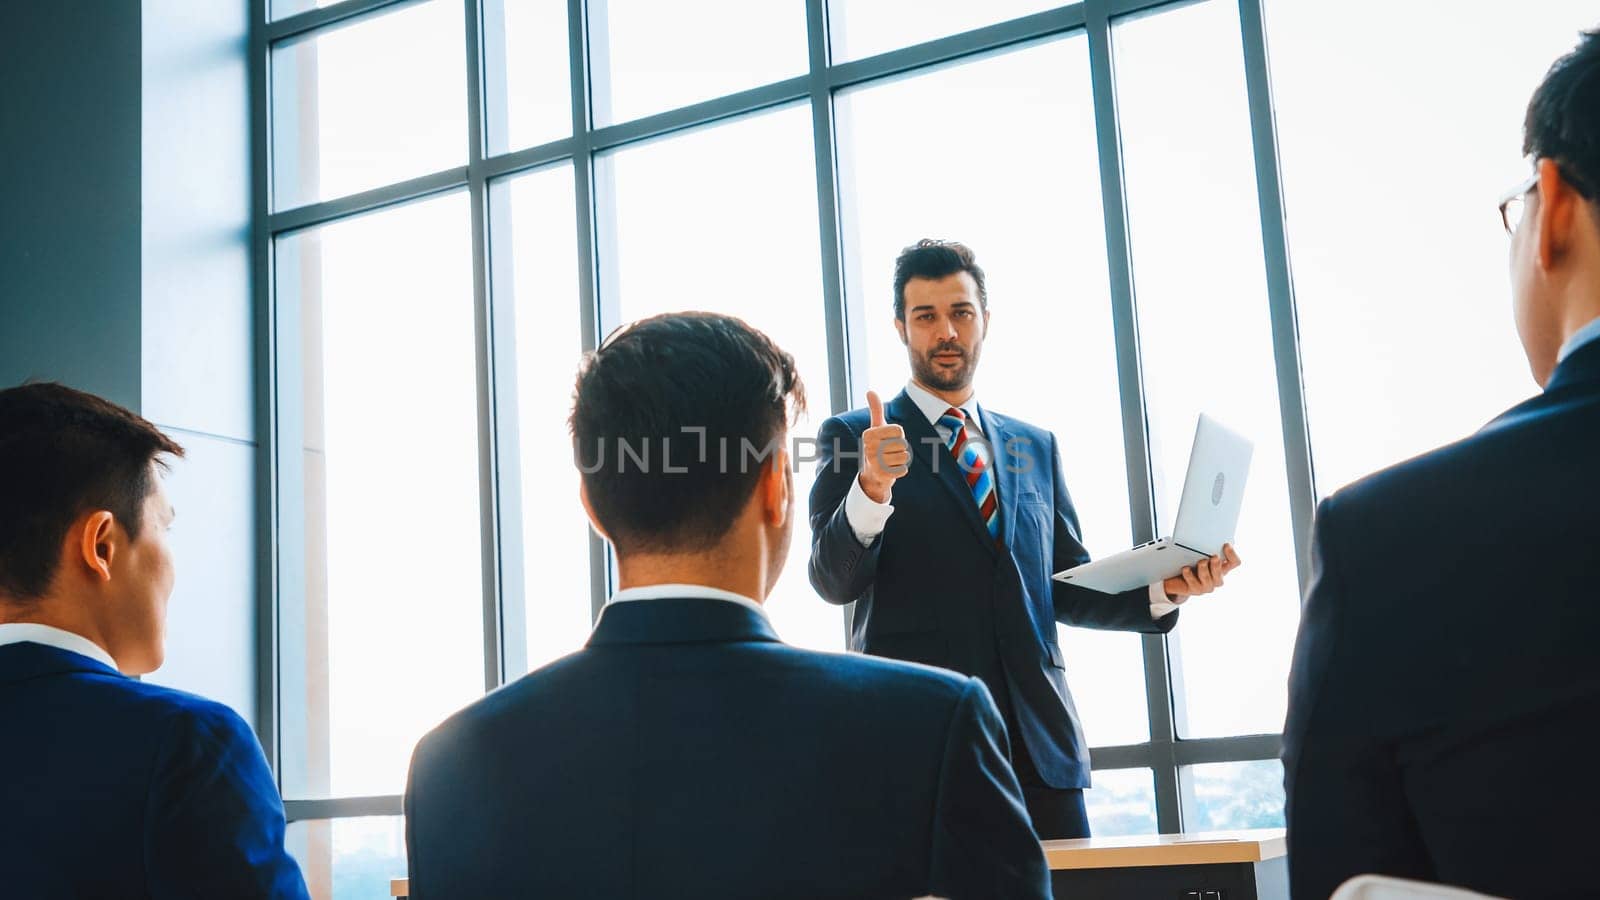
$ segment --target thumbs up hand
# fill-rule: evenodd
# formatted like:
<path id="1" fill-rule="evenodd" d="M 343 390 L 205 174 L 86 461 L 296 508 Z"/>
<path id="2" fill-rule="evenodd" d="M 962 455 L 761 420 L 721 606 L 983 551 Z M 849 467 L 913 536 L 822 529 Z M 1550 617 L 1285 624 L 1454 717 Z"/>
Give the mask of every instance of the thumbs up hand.
<path id="1" fill-rule="evenodd" d="M 875 392 L 869 391 L 867 397 L 871 418 L 870 426 L 862 434 L 862 461 L 858 478 L 863 490 L 869 498 L 878 503 L 888 503 L 894 482 L 904 475 L 910 464 L 910 446 L 900 425 L 886 423 L 882 401 Z"/>

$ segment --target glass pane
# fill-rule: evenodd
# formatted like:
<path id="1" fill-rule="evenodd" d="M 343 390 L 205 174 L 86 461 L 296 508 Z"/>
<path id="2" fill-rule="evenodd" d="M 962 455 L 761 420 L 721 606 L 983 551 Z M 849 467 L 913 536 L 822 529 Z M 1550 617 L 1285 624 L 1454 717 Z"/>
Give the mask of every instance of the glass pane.
<path id="1" fill-rule="evenodd" d="M 459 1 L 433 0 L 323 31 L 273 47 L 271 58 L 274 208 L 282 209 L 339 197 L 467 163 L 467 146 L 464 17 Z"/>
<path id="2" fill-rule="evenodd" d="M 292 799 L 401 793 L 413 744 L 427 729 L 483 691 L 477 399 L 469 205 L 463 192 L 283 236 L 276 244 L 278 302 L 299 326 L 279 336 L 284 394 L 304 404 L 301 417 L 286 404 L 283 426 L 288 447 L 302 434 L 303 510 L 286 480 L 285 517 L 303 513 L 305 581 L 286 586 L 280 629 L 284 792 Z"/>
<path id="3" fill-rule="evenodd" d="M 925 236 L 961 240 L 973 248 L 985 272 L 992 318 L 976 386 L 981 403 L 1053 430 L 1059 439 L 1065 474 L 1091 554 L 1102 555 L 1128 549 L 1131 532 L 1086 39 L 1078 35 L 905 79 L 841 92 L 836 101 L 847 290 L 865 313 L 867 374 L 855 386 L 859 398 L 870 388 L 889 398 L 910 378 L 906 352 L 893 326 L 893 262 L 902 248 Z M 1136 743 L 1150 737 L 1138 636 L 1063 628 L 1061 633 L 1070 681 L 1092 745 Z M 996 165 L 996 134 L 1005 134 L 1005 165 Z M 1062 385 L 1091 386 L 1063 402 Z M 1038 377 L 1044 359 L 1052 368 L 1051 378 Z"/>
<path id="4" fill-rule="evenodd" d="M 1442 17 L 1435 6 L 1356 0 L 1336 5 L 1268 2 L 1273 82 L 1317 486 L 1326 495 L 1362 475 L 1470 433 L 1535 390 L 1509 314 L 1507 242 L 1494 201 L 1531 171 L 1520 153 L 1524 107 L 1550 64 L 1573 46 L 1577 31 L 1598 21 L 1594 0 L 1555 0 L 1519 6 L 1516 13 L 1466 3 Z M 1428 165 L 1405 165 L 1395 151 L 1405 147 L 1449 149 L 1428 155 Z M 1405 240 L 1373 239 L 1399 222 L 1407 228 Z M 1426 48 L 1427 65 L 1416 64 L 1417 48 Z"/>
<path id="5" fill-rule="evenodd" d="M 571 412 L 573 382 L 581 356 L 581 327 L 572 164 L 562 164 L 496 183 L 491 192 L 495 260 L 510 259 L 509 271 L 496 265 L 494 303 L 510 304 L 515 322 L 518 419 L 516 425 L 521 454 L 520 469 L 527 659 L 531 670 L 579 648 L 589 637 L 591 618 L 588 523 L 579 501 L 579 480 L 572 456 L 568 418 Z"/>
<path id="6" fill-rule="evenodd" d="M 1146 768 L 1097 770 L 1092 773 L 1093 787 L 1085 793 L 1085 800 L 1092 836 L 1103 837 L 1157 833 L 1157 823 L 1153 770 Z"/>
<path id="7" fill-rule="evenodd" d="M 859 59 L 1042 11 L 1061 5 L 1057 0 L 988 0 L 978 3 L 967 0 L 829 0 L 829 20 L 832 55 L 835 61 Z"/>
<path id="8" fill-rule="evenodd" d="M 1236 544 L 1245 563 L 1216 595 L 1197 599 L 1185 611 L 1174 638 L 1175 665 L 1180 666 L 1179 728 L 1185 737 L 1274 732 L 1283 724 L 1287 670 L 1299 605 L 1252 153 L 1237 10 L 1233 3 L 1211 2 L 1115 24 L 1114 37 L 1132 248 L 1160 530 L 1170 534 L 1199 412 L 1208 412 L 1253 439 L 1255 448 Z"/>
<path id="9" fill-rule="evenodd" d="M 790 437 L 812 437 L 828 411 L 830 384 L 826 345 L 810 111 L 804 104 L 628 148 L 599 157 L 596 166 L 603 227 L 613 228 L 615 251 L 601 254 L 611 268 L 602 279 L 609 307 L 620 310 L 620 324 L 664 312 L 699 309 L 735 315 L 763 331 L 796 359 L 812 410 L 795 427 Z M 826 650 L 845 649 L 842 611 L 818 598 L 805 576 L 810 548 L 805 513 L 808 467 L 801 465 L 796 478 L 795 531 L 783 575 L 766 606 L 781 638 L 792 644 Z M 759 180 L 743 176 L 757 159 L 762 169 Z M 716 248 L 714 265 L 700 248 Z"/>
<path id="10" fill-rule="evenodd" d="M 389 900 L 391 879 L 407 877 L 403 817 L 395 816 L 301 821 L 289 824 L 286 839 L 287 847 L 301 867 L 313 900 Z"/>
<path id="11" fill-rule="evenodd" d="M 1188 766 L 1179 770 L 1184 788 L 1184 826 L 1186 831 L 1210 831 L 1285 827 L 1284 809 L 1283 764 L 1276 759 Z"/>
<path id="12" fill-rule="evenodd" d="M 597 126 L 622 122 L 805 74 L 809 70 L 805 3 L 794 0 L 684 0 L 668 3 L 657 0 L 605 0 L 589 5 L 593 80 L 593 116 Z"/>
<path id="13" fill-rule="evenodd" d="M 498 154 L 564 138 L 572 132 L 572 107 L 567 9 L 567 0 L 483 0 L 484 25 L 482 42 L 485 56 L 486 122 L 490 154 Z"/>

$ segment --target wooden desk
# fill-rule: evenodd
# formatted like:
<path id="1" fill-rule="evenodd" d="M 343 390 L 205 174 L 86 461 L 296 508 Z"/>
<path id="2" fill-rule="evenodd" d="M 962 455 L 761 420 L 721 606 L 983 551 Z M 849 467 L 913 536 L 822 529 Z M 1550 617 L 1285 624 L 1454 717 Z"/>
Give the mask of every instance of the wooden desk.
<path id="1" fill-rule="evenodd" d="M 1120 900 L 1288 900 L 1286 849 L 1283 829 L 1098 838 L 1046 842 L 1042 843 L 1051 873 L 1053 894 L 1058 898 Z M 402 898 L 408 895 L 408 879 L 398 877 L 390 882 L 391 897 Z"/>
<path id="2" fill-rule="evenodd" d="M 1112 900 L 1288 900 L 1285 830 L 1267 830 L 1094 838 L 1082 840 L 1048 841 L 1042 842 L 1051 872 L 1053 895 L 1059 898 L 1092 898 Z"/>

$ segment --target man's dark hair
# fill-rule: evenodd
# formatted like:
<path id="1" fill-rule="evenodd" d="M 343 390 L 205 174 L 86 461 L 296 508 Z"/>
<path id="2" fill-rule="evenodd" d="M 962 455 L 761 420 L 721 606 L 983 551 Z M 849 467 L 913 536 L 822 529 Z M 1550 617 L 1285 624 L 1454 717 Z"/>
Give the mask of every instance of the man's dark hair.
<path id="1" fill-rule="evenodd" d="M 0 596 L 17 603 L 37 599 L 47 591 L 56 571 L 62 541 L 77 516 L 92 510 L 109 510 L 133 540 L 141 530 L 144 502 L 152 490 L 151 465 L 161 463 L 161 453 L 182 457 L 184 450 L 144 418 L 98 397 L 54 383 L 32 383 L 0 391 Z"/>
<path id="2" fill-rule="evenodd" d="M 793 358 L 762 333 L 735 317 L 700 312 L 660 315 L 625 326 L 584 359 L 577 377 L 571 423 L 575 454 L 593 512 L 619 552 L 691 552 L 710 548 L 725 535 L 749 499 L 794 415 L 805 409 L 804 389 Z"/>
<path id="3" fill-rule="evenodd" d="M 1582 33 L 1577 47 L 1554 63 L 1530 101 L 1525 117 L 1523 153 L 1535 159 L 1548 158 L 1557 163 L 1565 180 L 1592 204 L 1600 198 L 1600 29 Z"/>
<path id="4" fill-rule="evenodd" d="M 987 296 L 983 270 L 977 265 L 973 251 L 962 243 L 925 238 L 912 245 L 904 248 L 896 259 L 893 284 L 895 317 L 902 322 L 905 317 L 905 286 L 912 278 L 941 279 L 960 272 L 967 272 L 975 280 L 981 308 L 987 310 Z"/>

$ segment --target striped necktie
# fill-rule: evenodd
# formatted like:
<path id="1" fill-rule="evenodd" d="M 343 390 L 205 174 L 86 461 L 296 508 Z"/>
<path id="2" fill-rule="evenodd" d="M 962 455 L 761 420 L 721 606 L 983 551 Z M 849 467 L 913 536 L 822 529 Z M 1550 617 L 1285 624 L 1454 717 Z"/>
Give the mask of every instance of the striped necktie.
<path id="1" fill-rule="evenodd" d="M 987 444 L 981 439 L 971 439 L 965 414 L 959 408 L 950 408 L 937 422 L 949 431 L 946 444 L 959 466 L 959 472 L 964 478 L 976 502 L 980 517 L 984 522 L 992 538 L 998 543 L 1000 538 L 998 502 Z"/>

